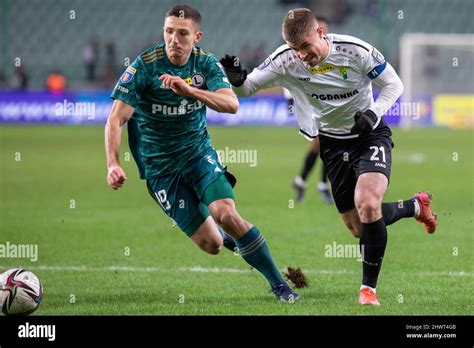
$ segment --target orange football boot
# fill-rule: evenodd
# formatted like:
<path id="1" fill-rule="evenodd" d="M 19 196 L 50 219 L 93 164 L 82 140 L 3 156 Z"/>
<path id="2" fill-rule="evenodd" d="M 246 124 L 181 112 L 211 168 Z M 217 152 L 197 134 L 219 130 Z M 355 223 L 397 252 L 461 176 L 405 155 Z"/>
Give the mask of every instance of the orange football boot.
<path id="1" fill-rule="evenodd" d="M 418 203 L 420 208 L 419 216 L 414 219 L 423 224 L 426 232 L 431 234 L 435 232 L 437 225 L 437 216 L 431 211 L 430 204 L 432 197 L 429 193 L 425 192 L 420 192 L 414 196 Z"/>
<path id="2" fill-rule="evenodd" d="M 366 305 L 366 304 L 379 306 L 380 302 L 378 301 L 376 293 L 374 292 L 369 288 L 364 288 L 360 290 L 360 293 L 358 303 L 361 304 Z"/>

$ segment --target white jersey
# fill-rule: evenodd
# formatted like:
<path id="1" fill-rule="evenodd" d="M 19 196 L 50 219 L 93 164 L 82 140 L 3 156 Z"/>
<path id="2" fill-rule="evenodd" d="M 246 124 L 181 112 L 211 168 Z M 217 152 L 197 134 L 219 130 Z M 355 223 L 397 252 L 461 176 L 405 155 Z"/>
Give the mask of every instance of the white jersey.
<path id="1" fill-rule="evenodd" d="M 369 44 L 352 36 L 333 34 L 328 34 L 324 36 L 329 45 L 329 52 L 326 58 L 316 66 L 312 67 L 298 58 L 292 49 L 287 45 L 282 45 L 274 52 L 257 68 L 247 78 L 256 90 L 279 85 L 289 90 L 295 101 L 295 111 L 301 134 L 308 138 L 315 138 L 319 133 L 337 138 L 350 138 L 359 136 L 350 132 L 354 124 L 354 116 L 357 111 L 364 111 L 371 108 L 374 103 L 372 91 L 372 80 L 385 70 L 387 63 L 382 54 Z"/>

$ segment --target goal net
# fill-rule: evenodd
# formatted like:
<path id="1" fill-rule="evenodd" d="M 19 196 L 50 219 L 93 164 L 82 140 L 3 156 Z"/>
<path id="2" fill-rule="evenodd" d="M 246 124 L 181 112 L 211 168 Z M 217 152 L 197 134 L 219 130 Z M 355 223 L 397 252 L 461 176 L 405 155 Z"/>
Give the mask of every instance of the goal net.
<path id="1" fill-rule="evenodd" d="M 401 114 L 400 125 L 404 127 L 410 127 L 418 125 L 429 125 L 446 126 L 456 128 L 474 128 L 474 34 L 439 34 L 407 33 L 402 36 L 400 42 L 400 75 L 405 87 L 401 102 L 407 112 Z"/>

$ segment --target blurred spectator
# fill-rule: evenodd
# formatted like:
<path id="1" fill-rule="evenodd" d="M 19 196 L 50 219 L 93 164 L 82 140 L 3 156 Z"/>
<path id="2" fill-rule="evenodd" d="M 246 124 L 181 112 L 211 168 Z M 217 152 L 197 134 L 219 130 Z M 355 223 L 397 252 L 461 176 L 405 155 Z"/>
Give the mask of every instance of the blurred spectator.
<path id="1" fill-rule="evenodd" d="M 0 89 L 6 89 L 8 87 L 6 78 L 3 70 L 1 68 L 0 71 Z"/>
<path id="2" fill-rule="evenodd" d="M 29 87 L 28 86 L 29 77 L 23 65 L 19 66 L 14 69 L 14 73 L 11 80 L 10 87 L 14 90 L 25 90 Z"/>
<path id="3" fill-rule="evenodd" d="M 250 66 L 249 64 L 251 60 L 251 52 L 252 50 L 249 44 L 247 43 L 246 43 L 241 46 L 239 54 L 239 57 L 241 61 L 243 66 L 245 66 L 248 71 Z"/>
<path id="4" fill-rule="evenodd" d="M 56 94 L 61 94 L 65 91 L 66 87 L 66 79 L 63 74 L 58 71 L 52 71 L 48 76 L 46 80 L 46 87 L 49 92 Z"/>
<path id="5" fill-rule="evenodd" d="M 252 47 L 247 43 L 241 46 L 239 56 L 244 66 L 250 71 L 254 68 L 258 66 L 264 61 L 267 56 L 266 48 L 264 43 L 261 43 L 254 47 Z"/>
<path id="6" fill-rule="evenodd" d="M 366 0 L 365 9 L 364 11 L 367 16 L 375 18 L 378 16 L 379 10 L 379 4 L 378 0 Z"/>
<path id="7" fill-rule="evenodd" d="M 103 74 L 102 79 L 104 83 L 105 87 L 109 87 L 113 86 L 117 79 L 116 56 L 116 48 L 114 42 L 108 42 L 105 47 L 105 61 Z"/>
<path id="8" fill-rule="evenodd" d="M 94 81 L 96 78 L 96 70 L 98 62 L 99 56 L 99 42 L 95 39 L 91 39 L 84 48 L 83 53 L 83 58 L 86 69 L 87 81 Z"/>
<path id="9" fill-rule="evenodd" d="M 342 25 L 345 21 L 348 16 L 353 12 L 352 8 L 346 0 L 333 0 L 335 1 L 331 1 L 331 16 L 330 18 L 332 23 L 336 25 Z"/>
<path id="10" fill-rule="evenodd" d="M 423 68 L 423 73 L 425 77 L 426 77 L 428 81 L 435 78 L 439 75 L 440 69 L 439 63 L 441 60 L 439 57 L 439 50 L 437 46 L 429 45 L 423 48 L 425 52 L 423 55 L 424 59 Z"/>
<path id="11" fill-rule="evenodd" d="M 264 43 L 260 43 L 255 49 L 254 51 L 253 60 L 253 67 L 257 67 L 258 66 L 266 59 L 267 55 L 266 49 Z"/>

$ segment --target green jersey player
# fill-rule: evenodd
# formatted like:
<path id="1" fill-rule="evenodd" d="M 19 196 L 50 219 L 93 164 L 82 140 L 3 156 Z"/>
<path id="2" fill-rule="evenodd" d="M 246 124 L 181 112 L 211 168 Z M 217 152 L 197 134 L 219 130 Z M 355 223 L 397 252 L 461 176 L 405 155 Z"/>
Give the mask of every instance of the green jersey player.
<path id="1" fill-rule="evenodd" d="M 119 163 L 119 150 L 122 126 L 128 122 L 129 145 L 138 167 L 141 179 L 146 180 L 148 191 L 166 214 L 204 251 L 211 254 L 218 254 L 224 244 L 236 246 L 244 260 L 263 274 L 270 284 L 276 297 L 289 303 L 299 297 L 285 282 L 274 262 L 264 238 L 257 228 L 241 218 L 236 209 L 232 187 L 236 180 L 220 162 L 216 152 L 211 145 L 210 137 L 206 128 L 206 106 L 219 112 L 236 113 L 239 103 L 215 57 L 195 45 L 200 41 L 202 34 L 199 30 L 201 19 L 199 12 L 190 6 L 180 5 L 169 10 L 165 16 L 164 29 L 165 43 L 146 50 L 123 73 L 112 94 L 115 100 L 106 125 L 105 138 L 108 172 L 107 180 L 110 187 L 116 190 L 123 186 L 126 176 Z"/>

